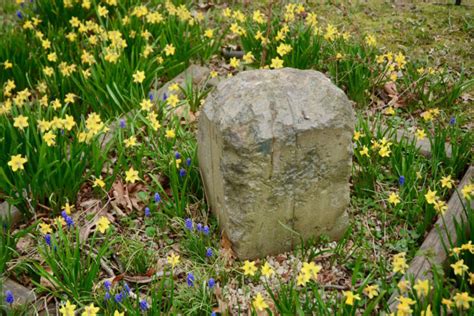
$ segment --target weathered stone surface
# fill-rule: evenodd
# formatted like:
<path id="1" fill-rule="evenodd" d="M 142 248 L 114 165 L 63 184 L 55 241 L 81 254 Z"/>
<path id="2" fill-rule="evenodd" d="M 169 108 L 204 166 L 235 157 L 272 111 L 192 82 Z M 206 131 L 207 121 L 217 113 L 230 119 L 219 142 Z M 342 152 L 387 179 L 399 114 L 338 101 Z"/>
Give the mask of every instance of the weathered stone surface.
<path id="1" fill-rule="evenodd" d="M 3 281 L 3 289 L 4 291 L 8 290 L 12 291 L 13 295 L 15 299 L 15 305 L 21 305 L 31 303 L 35 301 L 36 297 L 34 291 L 29 289 L 18 283 L 10 279 L 6 279 L 4 280 L 0 280 L 0 282 Z"/>
<path id="2" fill-rule="evenodd" d="M 344 93 L 322 74 L 316 71 L 285 68 L 278 70 L 260 70 L 243 72 L 218 84 L 217 89 L 207 99 L 199 120 L 198 145 L 199 161 L 208 200 L 220 223 L 240 258 L 254 258 L 289 250 L 304 239 L 325 234 L 338 239 L 343 233 L 347 225 L 346 209 L 349 203 L 349 178 L 351 170 L 352 140 L 355 119 L 351 105 Z"/>
<path id="3" fill-rule="evenodd" d="M 2 218 L 5 220 L 9 220 L 11 226 L 15 226 L 21 221 L 22 215 L 18 209 L 14 206 L 10 205 L 8 202 L 4 201 L 5 202 L 0 203 L 0 218 Z"/>
<path id="4" fill-rule="evenodd" d="M 165 94 L 169 96 L 169 87 L 173 84 L 177 83 L 180 87 L 185 88 L 187 80 L 191 80 L 194 85 L 203 85 L 205 81 L 210 75 L 210 69 L 207 67 L 196 65 L 193 64 L 174 78 L 166 83 L 162 87 L 157 90 L 152 90 L 151 93 L 154 100 L 162 100 Z"/>

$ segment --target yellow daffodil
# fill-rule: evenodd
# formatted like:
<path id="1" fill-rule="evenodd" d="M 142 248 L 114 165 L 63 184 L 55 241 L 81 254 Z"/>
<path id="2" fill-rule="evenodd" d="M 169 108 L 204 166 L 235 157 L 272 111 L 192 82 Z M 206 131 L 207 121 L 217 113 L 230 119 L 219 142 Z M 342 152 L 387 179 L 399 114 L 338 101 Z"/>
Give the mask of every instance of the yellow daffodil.
<path id="1" fill-rule="evenodd" d="M 463 196 L 466 200 L 470 200 L 471 198 L 474 194 L 474 184 L 470 183 L 472 184 L 465 185 L 462 189 L 461 191 L 462 191 Z"/>
<path id="2" fill-rule="evenodd" d="M 176 136 L 175 131 L 173 130 L 169 130 L 167 129 L 165 133 L 165 137 L 169 139 L 177 137 Z"/>
<path id="3" fill-rule="evenodd" d="M 176 107 L 176 106 L 179 102 L 180 101 L 177 95 L 175 94 L 170 94 L 167 99 L 167 104 L 168 104 L 172 107 Z"/>
<path id="4" fill-rule="evenodd" d="M 405 280 L 400 280 L 397 285 L 398 288 L 401 294 L 406 293 L 408 291 L 409 287 L 409 283 Z"/>
<path id="5" fill-rule="evenodd" d="M 81 316 L 96 316 L 100 309 L 101 308 L 95 307 L 93 303 L 92 303 L 89 305 L 84 307 L 84 310 Z"/>
<path id="6" fill-rule="evenodd" d="M 360 132 L 359 131 L 355 131 L 353 136 L 353 140 L 356 141 L 357 141 L 361 138 L 359 137 L 366 136 L 364 135 Z"/>
<path id="7" fill-rule="evenodd" d="M 453 179 L 452 181 L 451 175 L 446 176 L 442 177 L 440 181 L 442 188 L 446 188 L 451 189 L 453 187 L 454 181 Z"/>
<path id="8" fill-rule="evenodd" d="M 283 67 L 283 60 L 277 57 L 273 58 L 271 60 L 270 68 L 274 69 L 278 69 Z"/>
<path id="9" fill-rule="evenodd" d="M 254 54 L 253 56 L 252 52 L 247 52 L 243 57 L 244 62 L 248 64 L 251 64 L 255 59 Z"/>
<path id="10" fill-rule="evenodd" d="M 428 204 L 434 204 L 436 202 L 437 198 L 436 193 L 438 192 L 436 191 L 431 191 L 431 189 L 430 188 L 426 194 L 425 193 L 425 198 Z"/>
<path id="11" fill-rule="evenodd" d="M 265 301 L 263 297 L 260 293 L 257 293 L 252 303 L 253 307 L 258 311 L 262 311 L 268 308 L 269 307 L 267 303 Z"/>
<path id="12" fill-rule="evenodd" d="M 63 217 L 61 216 L 59 216 L 54 219 L 54 222 L 57 227 L 58 227 L 62 226 L 61 227 L 66 225 L 66 223 Z"/>
<path id="13" fill-rule="evenodd" d="M 438 200 L 434 202 L 434 208 L 439 214 L 444 215 L 445 212 L 447 211 L 448 207 L 445 201 L 439 200 Z"/>
<path id="14" fill-rule="evenodd" d="M 145 74 L 144 71 L 139 71 L 137 70 L 133 75 L 133 81 L 136 83 L 141 83 L 143 82 L 145 78 Z"/>
<path id="15" fill-rule="evenodd" d="M 65 103 L 69 103 L 73 104 L 75 101 L 75 97 L 77 96 L 73 93 L 67 93 L 64 100 Z"/>
<path id="16" fill-rule="evenodd" d="M 381 157 L 389 157 L 389 156 L 391 152 L 388 146 L 382 146 L 379 151 L 380 152 L 378 152 Z"/>
<path id="17" fill-rule="evenodd" d="M 297 285 L 300 286 L 304 286 L 310 281 L 311 277 L 311 275 L 301 272 L 300 272 L 297 277 Z"/>
<path id="18" fill-rule="evenodd" d="M 116 310 L 115 309 L 113 316 L 124 316 L 124 312 L 119 312 Z"/>
<path id="19" fill-rule="evenodd" d="M 75 315 L 76 305 L 71 304 L 68 300 L 66 303 L 67 304 L 62 305 L 62 306 L 59 310 L 62 316 L 73 316 Z"/>
<path id="20" fill-rule="evenodd" d="M 204 33 L 204 36 L 210 39 L 212 39 L 214 35 L 214 30 L 212 29 L 206 29 Z"/>
<path id="21" fill-rule="evenodd" d="M 424 130 L 418 129 L 416 131 L 416 137 L 418 140 L 422 140 L 426 138 L 426 134 Z"/>
<path id="22" fill-rule="evenodd" d="M 73 117 L 69 115 L 66 114 L 65 119 L 63 119 L 63 126 L 67 131 L 71 131 L 72 129 L 75 125 L 76 124 Z"/>
<path id="23" fill-rule="evenodd" d="M 39 229 L 40 231 L 43 235 L 50 234 L 52 233 L 52 229 L 50 225 L 45 223 L 40 223 L 39 225 Z"/>
<path id="24" fill-rule="evenodd" d="M 469 270 L 469 268 L 468 266 L 464 264 L 464 260 L 462 259 L 451 265 L 449 265 L 453 268 L 455 276 L 456 275 L 463 276 L 463 274 Z"/>
<path id="25" fill-rule="evenodd" d="M 230 60 L 230 66 L 234 68 L 238 68 L 240 64 L 240 62 L 236 57 L 232 57 Z"/>
<path id="26" fill-rule="evenodd" d="M 97 11 L 98 11 L 98 15 L 101 17 L 105 17 L 107 16 L 109 12 L 107 8 L 104 6 L 100 6 L 99 4 Z"/>
<path id="27" fill-rule="evenodd" d="M 261 271 L 262 275 L 268 278 L 275 273 L 274 272 L 274 271 L 270 264 L 268 262 L 264 262 L 266 263 L 262 266 Z"/>
<path id="28" fill-rule="evenodd" d="M 43 135 L 43 138 L 46 143 L 48 147 L 54 146 L 56 143 L 56 134 L 55 134 L 51 131 L 49 131 Z"/>
<path id="29" fill-rule="evenodd" d="M 140 103 L 141 109 L 144 111 L 150 111 L 152 109 L 153 105 L 153 104 L 150 99 L 143 99 Z"/>
<path id="30" fill-rule="evenodd" d="M 399 304 L 397 306 L 397 316 L 411 316 L 413 311 L 410 306 L 415 304 L 415 301 L 407 297 L 399 297 L 398 300 L 399 300 Z"/>
<path id="31" fill-rule="evenodd" d="M 412 305 L 416 304 L 416 302 L 412 299 L 408 297 L 399 297 L 398 299 L 401 304 Z"/>
<path id="32" fill-rule="evenodd" d="M 369 157 L 369 151 L 368 147 L 364 145 L 360 151 L 359 152 L 361 156 L 365 156 L 364 155 L 368 157 Z"/>
<path id="33" fill-rule="evenodd" d="M 375 47 L 376 45 L 376 40 L 374 36 L 372 35 L 368 35 L 365 37 L 365 41 L 368 46 L 370 46 Z"/>
<path id="34" fill-rule="evenodd" d="M 344 291 L 343 293 L 346 299 L 345 300 L 345 304 L 348 305 L 352 306 L 354 305 L 354 301 L 360 300 L 361 299 L 359 295 L 357 294 L 355 294 L 351 291 Z"/>
<path id="35" fill-rule="evenodd" d="M 23 131 L 24 129 L 24 128 L 28 127 L 28 117 L 22 116 L 24 115 L 20 115 L 14 118 L 14 122 L 13 126 Z"/>
<path id="36" fill-rule="evenodd" d="M 405 259 L 406 253 L 404 252 L 394 255 L 392 260 L 393 272 L 395 273 L 399 272 L 403 274 L 404 274 L 408 266 Z"/>
<path id="37" fill-rule="evenodd" d="M 135 136 L 133 136 L 129 137 L 130 138 L 124 140 L 125 146 L 125 148 L 129 148 L 137 145 L 137 140 Z"/>
<path id="38" fill-rule="evenodd" d="M 396 205 L 400 203 L 400 199 L 398 194 L 394 192 L 393 192 L 389 195 L 388 202 L 391 204 Z"/>
<path id="39" fill-rule="evenodd" d="M 454 302 L 453 301 L 449 299 L 443 298 L 441 302 L 442 304 L 446 306 L 448 311 L 450 311 L 452 306 L 454 306 Z"/>
<path id="40" fill-rule="evenodd" d="M 458 309 L 469 309 L 470 305 L 470 302 L 474 301 L 474 299 L 471 297 L 470 297 L 468 292 L 461 292 L 463 293 L 458 293 L 453 297 L 455 304 Z"/>
<path id="41" fill-rule="evenodd" d="M 27 157 L 23 158 L 20 153 L 19 155 L 15 155 L 11 156 L 11 160 L 7 163 L 12 169 L 13 172 L 15 172 L 18 170 L 24 170 L 24 165 L 27 161 Z"/>
<path id="42" fill-rule="evenodd" d="M 4 64 L 4 68 L 5 70 L 10 69 L 14 66 L 13 65 L 9 60 L 5 60 L 7 61 L 4 61 L 3 66 Z"/>
<path id="43" fill-rule="evenodd" d="M 265 19 L 263 14 L 262 14 L 260 10 L 255 10 L 252 17 L 253 21 L 254 21 L 259 24 L 263 24 L 265 23 Z"/>
<path id="44" fill-rule="evenodd" d="M 99 178 L 95 178 L 93 182 L 93 187 L 98 187 L 103 188 L 105 187 L 105 183 L 100 176 Z"/>
<path id="45" fill-rule="evenodd" d="M 89 10 L 91 6 L 91 1 L 89 0 L 82 0 L 82 4 L 81 5 L 84 9 Z"/>
<path id="46" fill-rule="evenodd" d="M 134 168 L 132 167 L 127 171 L 126 172 L 126 182 L 135 183 L 138 179 L 139 181 L 138 171 L 134 170 Z"/>
<path id="47" fill-rule="evenodd" d="M 292 48 L 292 46 L 288 44 L 281 43 L 277 48 L 277 53 L 282 57 L 291 52 Z"/>
<path id="48" fill-rule="evenodd" d="M 178 83 L 174 83 L 170 85 L 168 89 L 170 91 L 176 91 L 176 92 L 180 90 L 180 87 Z"/>
<path id="49" fill-rule="evenodd" d="M 378 285 L 374 284 L 375 285 L 370 285 L 366 286 L 363 290 L 363 293 L 370 299 L 374 298 L 374 297 L 378 296 Z"/>
<path id="50" fill-rule="evenodd" d="M 301 267 L 301 272 L 310 276 L 315 279 L 317 279 L 318 274 L 321 270 L 323 268 L 319 265 L 317 265 L 313 262 L 309 262 L 311 263 L 304 262 L 302 268 Z"/>
<path id="51" fill-rule="evenodd" d="M 384 110 L 384 114 L 389 115 L 395 115 L 395 111 L 393 107 L 394 106 L 390 106 L 388 107 Z"/>
<path id="52" fill-rule="evenodd" d="M 171 56 L 175 54 L 175 52 L 176 48 L 172 45 L 174 44 L 167 44 L 164 49 L 166 57 L 167 56 Z"/>
<path id="53" fill-rule="evenodd" d="M 173 268 L 178 264 L 180 260 L 180 256 L 178 255 L 173 254 L 175 253 L 170 253 L 172 254 L 168 256 L 167 259 L 168 265 L 169 263 L 172 267 Z"/>
<path id="54" fill-rule="evenodd" d="M 336 39 L 336 38 L 339 34 L 339 33 L 336 27 L 331 24 L 328 24 L 326 27 L 326 31 L 324 35 L 323 34 L 324 39 L 328 41 L 332 41 Z"/>
<path id="55" fill-rule="evenodd" d="M 413 287 L 416 291 L 418 296 L 420 297 L 422 296 L 426 297 L 428 294 L 431 287 L 430 288 L 429 280 L 427 279 L 425 280 L 417 280 L 414 286 Z"/>
<path id="56" fill-rule="evenodd" d="M 74 205 L 71 205 L 67 202 L 66 204 L 62 206 L 62 211 L 63 209 L 66 213 L 66 214 L 70 215 L 72 212 L 73 207 L 74 209 Z"/>
<path id="57" fill-rule="evenodd" d="M 51 104 L 54 110 L 58 110 L 59 109 L 62 107 L 61 101 L 57 98 L 51 103 Z"/>
<path id="58" fill-rule="evenodd" d="M 244 264 L 242 268 L 244 272 L 244 275 L 254 276 L 256 271 L 257 271 L 257 267 L 255 266 L 255 262 L 251 261 L 245 260 Z"/>
<path id="59" fill-rule="evenodd" d="M 109 227 L 110 223 L 109 219 L 105 216 L 101 216 L 98 221 L 97 224 L 97 228 L 99 231 L 99 232 L 103 234 Z"/>

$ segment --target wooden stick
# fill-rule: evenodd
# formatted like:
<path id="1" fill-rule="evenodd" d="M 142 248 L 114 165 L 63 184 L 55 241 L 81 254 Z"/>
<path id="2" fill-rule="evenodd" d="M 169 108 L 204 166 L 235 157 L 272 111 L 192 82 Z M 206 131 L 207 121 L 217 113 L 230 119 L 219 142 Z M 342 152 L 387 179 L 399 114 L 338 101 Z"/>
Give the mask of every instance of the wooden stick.
<path id="1" fill-rule="evenodd" d="M 445 250 L 444 245 L 449 247 L 450 239 L 454 245 L 457 241 L 455 221 L 459 223 L 466 220 L 463 207 L 463 203 L 467 203 L 465 199 L 461 200 L 458 194 L 454 192 L 448 202 L 448 209 L 444 216 L 438 218 L 434 226 L 425 239 L 414 259 L 412 260 L 408 269 L 402 280 L 406 280 L 412 277 L 414 280 L 419 279 L 432 279 L 431 268 L 436 265 L 442 265 L 448 259 L 448 254 Z M 459 194 L 465 185 L 469 185 L 474 177 L 474 166 L 470 166 L 457 188 Z M 395 311 L 397 307 L 398 303 L 396 299 L 398 293 L 393 293 L 388 302 L 391 311 Z M 471 206 L 474 206 L 474 200 L 470 200 Z"/>
<path id="2" fill-rule="evenodd" d="M 260 66 L 263 67 L 265 64 L 266 60 L 268 43 L 268 39 L 270 35 L 271 29 L 272 17 L 273 7 L 272 9 L 273 4 L 273 0 L 271 0 L 269 3 L 268 11 L 267 24 L 267 28 L 265 38 L 265 45 L 263 45 L 262 55 L 261 58 L 261 62 Z"/>

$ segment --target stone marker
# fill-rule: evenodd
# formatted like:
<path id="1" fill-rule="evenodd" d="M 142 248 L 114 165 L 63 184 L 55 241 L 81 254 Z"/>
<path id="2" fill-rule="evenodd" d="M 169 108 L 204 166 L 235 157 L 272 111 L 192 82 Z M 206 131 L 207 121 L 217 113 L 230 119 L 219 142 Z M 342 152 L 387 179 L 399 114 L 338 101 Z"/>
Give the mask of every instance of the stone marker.
<path id="1" fill-rule="evenodd" d="M 22 219 L 22 215 L 18 208 L 9 204 L 9 203 L 5 201 L 1 203 L 0 204 L 0 219 L 2 219 L 9 223 L 9 225 L 13 226 L 13 227 L 17 225 L 21 220 Z"/>
<path id="2" fill-rule="evenodd" d="M 18 283 L 10 279 L 5 279 L 7 280 L 0 280 L 0 283 L 3 282 L 3 291 L 10 290 L 13 294 L 15 300 L 14 303 L 16 305 L 21 305 L 30 303 L 35 301 L 36 297 L 34 291 L 29 289 Z"/>
<path id="3" fill-rule="evenodd" d="M 354 114 L 350 102 L 343 92 L 317 71 L 285 68 L 278 70 L 259 70 L 243 72 L 218 84 L 217 88 L 207 99 L 199 119 L 198 144 L 198 158 L 209 204 L 240 258 L 256 258 L 289 250 L 300 243 L 301 238 L 305 240 L 325 234 L 335 239 L 342 236 L 348 224 L 346 209 L 349 203 L 349 177 L 351 173 L 352 139 L 354 127 Z"/>

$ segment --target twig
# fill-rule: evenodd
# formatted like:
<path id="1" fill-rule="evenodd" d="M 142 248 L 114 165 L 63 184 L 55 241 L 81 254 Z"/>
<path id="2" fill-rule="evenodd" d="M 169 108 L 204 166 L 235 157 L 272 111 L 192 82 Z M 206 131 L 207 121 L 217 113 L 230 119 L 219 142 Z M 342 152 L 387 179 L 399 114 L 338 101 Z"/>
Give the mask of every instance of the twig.
<path id="1" fill-rule="evenodd" d="M 269 3 L 268 11 L 267 26 L 265 41 L 263 47 L 260 66 L 263 67 L 265 64 L 267 53 L 267 49 L 269 34 L 270 36 L 271 26 L 272 12 L 273 0 L 271 0 Z"/>
<path id="2" fill-rule="evenodd" d="M 110 278 L 115 278 L 116 276 L 114 272 L 102 258 L 100 260 L 100 264 L 102 268 L 107 274 Z M 92 251 L 85 249 L 85 253 L 94 258 L 97 258 L 97 254 Z"/>
<path id="3" fill-rule="evenodd" d="M 348 290 L 352 287 L 346 285 L 346 286 L 330 284 L 328 284 L 320 286 L 325 289 L 329 289 L 342 290 Z"/>
<path id="4" fill-rule="evenodd" d="M 53 211 L 53 209 L 47 206 L 40 203 L 37 203 L 38 206 L 48 211 Z"/>

